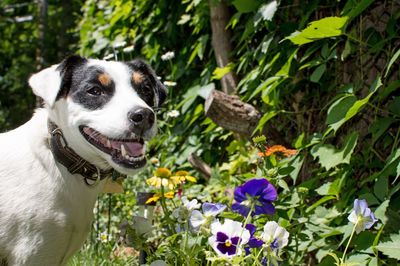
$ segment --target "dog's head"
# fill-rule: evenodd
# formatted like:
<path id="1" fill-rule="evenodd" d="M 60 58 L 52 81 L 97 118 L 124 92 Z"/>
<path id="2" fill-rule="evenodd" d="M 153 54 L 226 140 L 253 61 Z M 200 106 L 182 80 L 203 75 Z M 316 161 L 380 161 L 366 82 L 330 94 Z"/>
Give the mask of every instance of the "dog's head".
<path id="1" fill-rule="evenodd" d="M 88 59 L 77 56 L 71 56 L 59 64 L 43 70 L 30 78 L 29 83 L 35 94 L 43 99 L 45 106 L 49 112 L 49 118 L 60 127 L 69 146 L 78 154 L 86 160 L 102 169 L 106 169 L 111 167 L 124 174 L 132 174 L 145 165 L 144 141 L 154 136 L 157 129 L 154 109 L 160 106 L 166 97 L 166 90 L 153 71 L 147 64 L 140 60 L 134 60 L 129 63 Z"/>

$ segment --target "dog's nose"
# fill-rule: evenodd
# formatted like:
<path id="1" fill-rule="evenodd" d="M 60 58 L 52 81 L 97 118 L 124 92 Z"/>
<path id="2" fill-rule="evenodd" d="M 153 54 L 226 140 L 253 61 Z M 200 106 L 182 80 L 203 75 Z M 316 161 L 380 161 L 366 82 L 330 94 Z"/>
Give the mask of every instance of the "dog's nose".
<path id="1" fill-rule="evenodd" d="M 142 135 L 146 130 L 150 129 L 153 125 L 155 120 L 155 116 L 153 111 L 151 109 L 147 108 L 138 108 L 132 110 L 128 112 L 128 119 L 131 124 L 130 128 L 135 134 Z"/>

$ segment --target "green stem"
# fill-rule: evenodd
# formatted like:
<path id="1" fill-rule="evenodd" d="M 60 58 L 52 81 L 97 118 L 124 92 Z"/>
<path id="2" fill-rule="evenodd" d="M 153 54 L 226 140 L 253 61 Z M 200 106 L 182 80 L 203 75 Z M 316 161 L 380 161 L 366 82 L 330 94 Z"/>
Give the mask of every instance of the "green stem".
<path id="1" fill-rule="evenodd" d="M 245 219 L 241 232 L 239 237 L 239 241 L 236 248 L 236 255 L 238 251 L 239 250 L 242 238 L 243 233 L 245 229 L 245 227 L 251 219 L 252 211 L 253 213 L 255 206 L 254 208 L 255 203 L 252 203 L 250 209 L 250 210 L 246 218 Z"/>
<path id="2" fill-rule="evenodd" d="M 357 222 L 356 225 L 355 223 L 351 234 L 349 238 L 348 242 L 346 246 L 341 260 L 342 260 L 342 263 L 344 263 L 344 260 L 347 250 L 352 239 L 356 228 Z"/>
<path id="3" fill-rule="evenodd" d="M 258 253 L 255 258 L 254 262 L 253 262 L 252 266 L 255 266 L 258 261 L 259 256 L 260 256 L 263 250 L 263 247 L 261 247 L 260 251 Z"/>
<path id="4" fill-rule="evenodd" d="M 169 234 L 171 235 L 173 234 L 173 230 L 171 229 L 171 225 L 173 224 L 170 218 L 170 214 L 171 215 L 166 205 L 164 194 L 164 188 L 161 184 L 161 196 L 160 201 L 163 211 L 165 215 L 164 216 L 166 219 L 168 224 L 167 229 Z"/>

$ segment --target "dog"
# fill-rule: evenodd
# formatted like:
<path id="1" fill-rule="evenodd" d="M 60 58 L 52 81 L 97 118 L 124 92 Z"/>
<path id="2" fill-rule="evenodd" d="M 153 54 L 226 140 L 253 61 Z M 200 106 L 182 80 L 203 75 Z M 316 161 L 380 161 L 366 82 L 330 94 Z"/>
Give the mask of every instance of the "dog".
<path id="1" fill-rule="evenodd" d="M 140 59 L 127 62 L 106 61 L 75 56 L 70 56 L 60 63 L 43 70 L 31 76 L 29 82 L 34 94 L 42 99 L 44 107 L 36 110 L 32 118 L 20 127 L 0 135 L 0 262 L 9 266 L 18 265 L 65 265 L 69 258 L 80 249 L 87 237 L 93 218 L 93 210 L 97 197 L 110 177 L 113 170 L 125 175 L 133 175 L 146 165 L 145 141 L 153 137 L 157 132 L 155 109 L 159 107 L 166 98 L 167 91 L 150 66 Z"/>

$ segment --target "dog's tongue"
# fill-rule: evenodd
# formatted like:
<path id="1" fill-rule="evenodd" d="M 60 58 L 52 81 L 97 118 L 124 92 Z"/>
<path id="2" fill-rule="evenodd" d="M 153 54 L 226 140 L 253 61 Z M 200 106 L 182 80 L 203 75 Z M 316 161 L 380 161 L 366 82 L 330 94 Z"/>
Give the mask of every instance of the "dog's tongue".
<path id="1" fill-rule="evenodd" d="M 135 157 L 142 156 L 144 153 L 143 145 L 141 143 L 137 142 L 125 142 L 115 141 L 111 141 L 111 144 L 114 149 L 122 150 L 121 147 L 121 145 L 123 145 L 128 155 Z"/>

